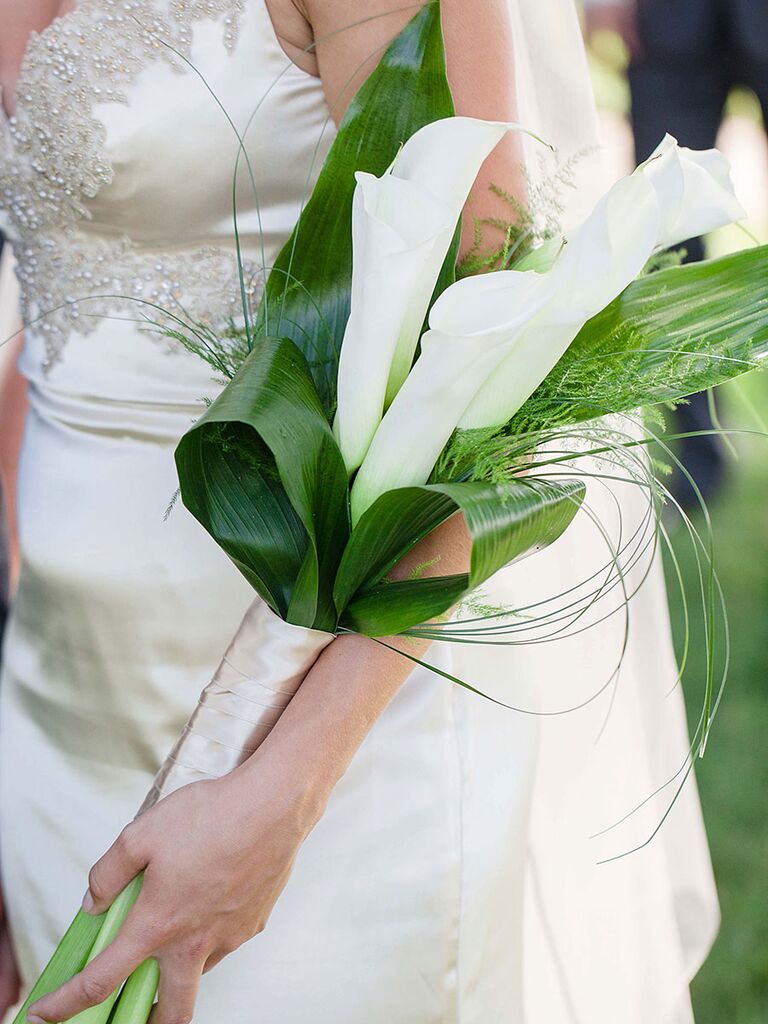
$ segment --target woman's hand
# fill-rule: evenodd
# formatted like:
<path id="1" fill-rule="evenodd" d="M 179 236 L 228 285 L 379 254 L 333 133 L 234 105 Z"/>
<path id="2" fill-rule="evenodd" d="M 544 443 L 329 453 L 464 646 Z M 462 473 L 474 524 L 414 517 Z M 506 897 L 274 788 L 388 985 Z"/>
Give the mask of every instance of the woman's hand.
<path id="1" fill-rule="evenodd" d="M 290 873 L 298 849 L 320 814 L 314 801 L 275 757 L 255 755 L 240 769 L 221 780 L 192 784 L 172 795 L 128 826 L 91 871 L 84 909 L 102 914 L 131 879 L 144 869 L 144 886 L 117 939 L 77 976 L 30 1008 L 29 1020 L 64 1021 L 88 1007 L 102 1002 L 149 955 L 157 958 L 161 974 L 158 1002 L 152 1017 L 153 1024 L 186 1024 L 191 1020 L 201 974 L 263 929 Z"/>
<path id="2" fill-rule="evenodd" d="M 58 990 L 32 1004 L 27 1019 L 37 1024 L 65 1021 L 87 1007 L 103 1002 L 141 962 L 152 956 L 159 962 L 161 978 L 152 1024 L 189 1024 L 201 974 L 263 929 L 287 879 L 300 846 L 322 814 L 333 789 L 375 721 L 411 672 L 412 662 L 386 647 L 358 635 L 340 636 L 324 650 L 268 737 L 246 763 L 222 780 L 196 783 L 174 793 L 127 827 L 109 851 L 92 869 L 85 905 L 90 912 L 102 913 L 135 876 L 144 870 L 144 885 L 116 940 L 87 967 Z M 433 561 L 449 572 L 468 563 L 466 527 L 457 516 L 429 535 L 393 573 L 404 578 L 415 559 Z M 418 658 L 428 645 L 394 637 L 390 645 Z"/>

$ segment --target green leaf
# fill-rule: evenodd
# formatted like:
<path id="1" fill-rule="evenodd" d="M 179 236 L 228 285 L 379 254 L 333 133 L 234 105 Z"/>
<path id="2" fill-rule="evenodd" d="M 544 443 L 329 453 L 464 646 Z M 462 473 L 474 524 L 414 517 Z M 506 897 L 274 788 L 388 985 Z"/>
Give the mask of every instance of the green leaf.
<path id="1" fill-rule="evenodd" d="M 409 487 L 385 492 L 362 518 L 353 531 L 341 561 L 334 589 L 334 595 L 337 611 L 341 614 L 358 590 L 383 578 L 415 544 L 456 511 L 456 503 L 445 494 L 435 488 Z"/>
<path id="2" fill-rule="evenodd" d="M 260 339 L 231 382 L 193 428 L 182 438 L 175 455 L 184 504 L 222 547 L 265 600 L 283 617 L 296 624 L 332 630 L 337 620 L 331 590 L 339 559 L 349 534 L 347 476 L 342 457 L 320 403 L 303 355 L 289 339 Z"/>
<path id="3" fill-rule="evenodd" d="M 554 542 L 571 523 L 584 497 L 585 487 L 579 480 L 556 483 L 532 478 L 495 486 L 483 483 L 434 484 L 398 489 L 381 496 L 365 514 L 353 532 L 340 566 L 335 593 L 344 627 L 369 636 L 395 635 L 446 612 L 459 600 L 511 561 Z M 402 554 L 454 512 L 462 511 L 472 540 L 470 573 L 393 582 L 386 582 L 385 575 Z"/>
<path id="4" fill-rule="evenodd" d="M 351 219 L 356 170 L 382 175 L 394 159 L 400 146 L 425 124 L 455 113 L 446 76 L 438 2 L 425 5 L 388 48 L 376 69 L 360 89 L 349 106 L 311 196 L 292 235 L 278 257 L 268 279 L 259 312 L 256 334 L 287 336 L 304 352 L 328 416 L 334 411 L 338 357 L 349 312 L 352 264 Z M 437 293 L 453 281 L 458 236 L 444 264 Z"/>
<path id="5" fill-rule="evenodd" d="M 622 412 L 678 399 L 719 384 L 752 368 L 768 351 L 768 246 L 761 246 L 711 261 L 670 268 L 640 278 L 583 328 L 563 358 L 510 424 L 509 433 L 590 419 L 608 412 Z"/>

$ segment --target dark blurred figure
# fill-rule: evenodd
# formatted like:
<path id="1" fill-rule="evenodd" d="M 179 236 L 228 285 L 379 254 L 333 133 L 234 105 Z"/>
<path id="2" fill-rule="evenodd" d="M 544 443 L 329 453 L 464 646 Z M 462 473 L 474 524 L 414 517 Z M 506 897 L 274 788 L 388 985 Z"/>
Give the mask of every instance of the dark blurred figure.
<path id="1" fill-rule="evenodd" d="M 673 135 L 684 145 L 698 150 L 714 147 L 728 93 L 735 84 L 753 89 L 762 107 L 764 123 L 768 125 L 768 0 L 585 0 L 587 38 L 604 29 L 621 34 L 631 55 L 629 78 L 632 100 L 632 123 L 638 162 L 647 159 L 666 131 Z M 706 499 L 714 495 L 725 472 L 723 446 L 717 437 L 686 439 L 681 446 L 681 460 L 694 478 Z M 706 395 L 700 395 L 677 412 L 678 427 L 684 432 L 712 428 Z M 684 243 L 688 260 L 701 260 L 705 254 L 701 238 Z M 692 505 L 694 497 L 688 484 L 678 479 L 676 496 L 685 505 Z"/>

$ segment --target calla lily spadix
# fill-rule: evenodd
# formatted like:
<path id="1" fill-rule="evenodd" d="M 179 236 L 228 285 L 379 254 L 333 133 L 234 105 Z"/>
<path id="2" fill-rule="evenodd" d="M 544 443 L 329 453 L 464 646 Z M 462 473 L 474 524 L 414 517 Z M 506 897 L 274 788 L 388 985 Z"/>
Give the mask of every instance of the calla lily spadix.
<path id="1" fill-rule="evenodd" d="M 411 136 L 382 178 L 358 171 L 353 207 L 353 265 L 350 313 L 342 346 L 338 376 L 338 414 L 333 428 L 350 474 L 361 464 L 382 416 L 408 375 L 432 294 L 462 210 L 482 163 L 507 132 L 520 129 L 518 125 L 456 116 L 432 122 Z"/>
<path id="2" fill-rule="evenodd" d="M 649 160 L 628 177 L 620 180 L 602 197 L 586 220 L 576 228 L 549 270 L 542 272 L 513 270 L 463 279 L 447 289 L 432 307 L 420 357 L 379 426 L 353 486 L 351 502 L 353 522 L 386 490 L 425 482 L 453 430 L 500 426 L 509 420 L 553 368 L 586 322 L 603 309 L 639 275 L 653 252 L 743 217 L 744 213 L 733 192 L 725 160 L 719 153 L 696 153 L 680 148 L 669 135 Z"/>

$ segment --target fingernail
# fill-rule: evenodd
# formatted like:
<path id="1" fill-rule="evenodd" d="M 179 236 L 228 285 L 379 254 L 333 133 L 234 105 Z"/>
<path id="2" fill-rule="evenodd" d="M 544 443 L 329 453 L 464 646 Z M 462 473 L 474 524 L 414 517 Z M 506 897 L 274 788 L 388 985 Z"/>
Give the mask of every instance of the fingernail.
<path id="1" fill-rule="evenodd" d="M 27 1020 L 30 1024 L 47 1024 L 44 1020 L 38 1016 L 34 1015 L 28 1015 Z"/>
<path id="2" fill-rule="evenodd" d="M 86 892 L 82 902 L 82 910 L 88 914 L 92 913 L 94 906 L 94 901 L 89 888 Z"/>

